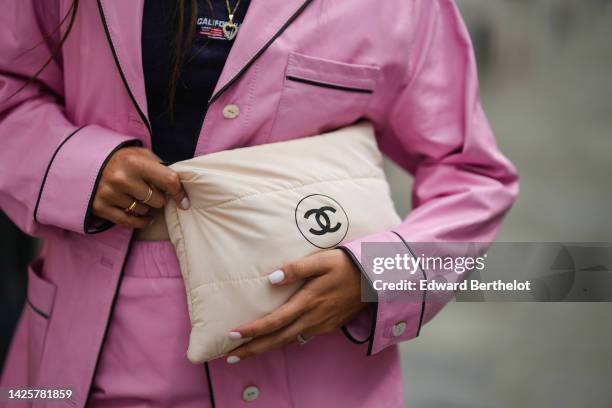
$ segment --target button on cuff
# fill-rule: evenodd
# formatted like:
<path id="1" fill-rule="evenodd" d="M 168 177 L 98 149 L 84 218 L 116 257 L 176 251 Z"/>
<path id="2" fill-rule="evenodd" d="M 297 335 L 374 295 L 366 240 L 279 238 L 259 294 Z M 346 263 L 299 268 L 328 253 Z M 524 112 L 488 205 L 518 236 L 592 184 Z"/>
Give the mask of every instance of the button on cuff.
<path id="1" fill-rule="evenodd" d="M 407 327 L 407 323 L 404 321 L 399 321 L 401 322 L 397 322 L 393 327 L 392 332 L 394 337 L 398 337 L 402 335 L 405 331 Z"/>
<path id="2" fill-rule="evenodd" d="M 252 385 L 247 387 L 243 390 L 242 396 L 243 400 L 249 402 L 254 401 L 259 397 L 260 391 L 258 387 Z"/>

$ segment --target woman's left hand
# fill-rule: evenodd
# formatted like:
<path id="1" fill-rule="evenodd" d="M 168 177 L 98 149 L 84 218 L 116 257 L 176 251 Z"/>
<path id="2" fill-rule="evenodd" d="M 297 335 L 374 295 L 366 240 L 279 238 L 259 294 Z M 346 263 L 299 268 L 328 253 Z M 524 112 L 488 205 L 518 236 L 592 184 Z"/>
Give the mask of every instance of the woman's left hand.
<path id="1" fill-rule="evenodd" d="M 269 275 L 270 285 L 285 285 L 305 280 L 304 285 L 284 304 L 276 310 L 262 318 L 236 328 L 228 334 L 230 338 L 253 338 L 249 342 L 228 353 L 227 362 L 233 363 L 297 341 L 299 335 L 306 340 L 318 335 L 330 332 L 354 318 L 368 303 L 361 303 L 361 274 L 343 251 L 339 249 L 335 249 L 320 252 L 284 265 L 281 269 Z"/>

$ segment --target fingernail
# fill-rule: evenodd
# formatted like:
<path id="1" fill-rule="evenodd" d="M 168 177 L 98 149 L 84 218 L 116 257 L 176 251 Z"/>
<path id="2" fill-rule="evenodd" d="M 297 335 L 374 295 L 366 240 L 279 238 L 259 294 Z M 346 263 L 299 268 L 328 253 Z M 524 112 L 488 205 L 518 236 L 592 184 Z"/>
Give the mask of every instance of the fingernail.
<path id="1" fill-rule="evenodd" d="M 182 208 L 182 209 L 186 210 L 189 209 L 190 205 L 190 202 L 188 198 L 186 197 L 185 197 L 181 200 L 180 204 Z"/>
<path id="2" fill-rule="evenodd" d="M 231 339 L 241 339 L 242 337 L 241 333 L 239 332 L 231 331 L 233 332 L 229 332 L 228 337 Z"/>
<path id="3" fill-rule="evenodd" d="M 239 362 L 240 360 L 241 359 L 237 356 L 229 356 L 228 358 L 227 356 L 226 362 L 229 364 L 234 364 Z"/>
<path id="4" fill-rule="evenodd" d="M 268 278 L 271 284 L 277 284 L 281 282 L 285 279 L 285 275 L 283 271 L 282 270 L 278 270 L 268 275 Z"/>

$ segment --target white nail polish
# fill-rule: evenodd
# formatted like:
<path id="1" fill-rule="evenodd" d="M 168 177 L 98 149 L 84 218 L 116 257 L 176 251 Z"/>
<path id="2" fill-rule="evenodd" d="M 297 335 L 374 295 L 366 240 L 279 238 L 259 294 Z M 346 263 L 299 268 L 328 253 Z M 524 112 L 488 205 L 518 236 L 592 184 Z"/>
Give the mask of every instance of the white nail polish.
<path id="1" fill-rule="evenodd" d="M 188 198 L 186 197 L 185 197 L 181 200 L 180 204 L 182 208 L 182 209 L 186 210 L 189 209 L 190 205 L 190 202 Z"/>
<path id="2" fill-rule="evenodd" d="M 241 333 L 239 332 L 229 332 L 228 337 L 231 339 L 241 339 L 242 337 Z"/>
<path id="3" fill-rule="evenodd" d="M 277 284 L 281 282 L 285 279 L 285 275 L 283 271 L 282 270 L 278 270 L 268 275 L 269 282 L 272 284 Z"/>
<path id="4" fill-rule="evenodd" d="M 229 364 L 234 364 L 239 362 L 240 360 L 241 359 L 237 356 L 229 356 L 228 358 L 227 356 L 226 362 Z"/>

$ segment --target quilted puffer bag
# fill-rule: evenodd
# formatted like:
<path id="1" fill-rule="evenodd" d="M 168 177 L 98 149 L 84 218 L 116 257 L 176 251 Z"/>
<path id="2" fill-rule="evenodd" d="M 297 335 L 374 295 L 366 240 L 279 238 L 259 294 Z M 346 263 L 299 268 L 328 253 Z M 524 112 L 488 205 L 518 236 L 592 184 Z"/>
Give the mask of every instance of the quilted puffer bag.
<path id="1" fill-rule="evenodd" d="M 178 172 L 191 204 L 190 210 L 181 210 L 170 200 L 164 212 L 170 238 L 175 247 L 186 287 L 189 313 L 192 327 L 187 355 L 194 364 L 218 358 L 243 343 L 244 339 L 229 339 L 228 332 L 233 328 L 268 314 L 284 303 L 299 288 L 300 282 L 290 286 L 277 287 L 270 284 L 266 276 L 276 270 L 284 263 L 373 233 L 391 229 L 401 222 L 394 208 L 382 166 L 382 157 L 377 146 L 372 125 L 366 121 L 321 135 L 294 140 L 223 151 L 175 163 L 170 167 Z"/>

